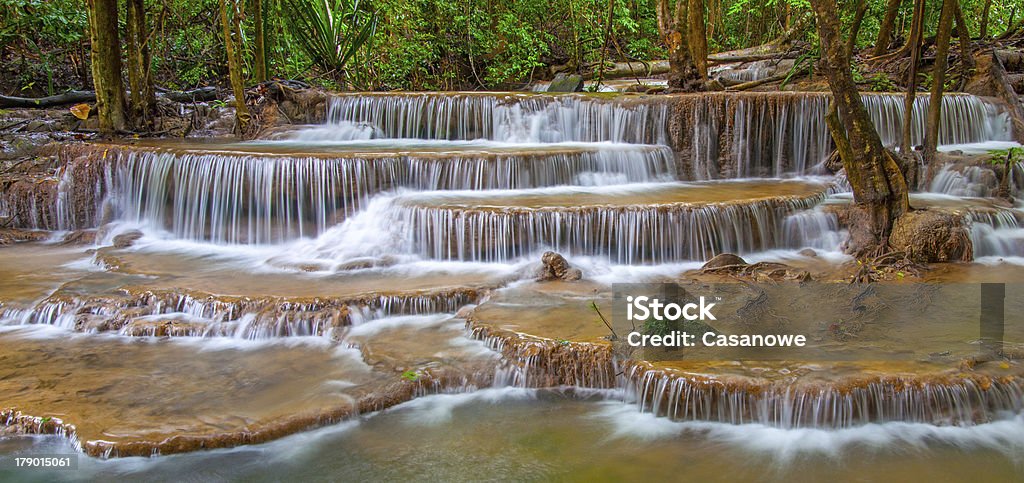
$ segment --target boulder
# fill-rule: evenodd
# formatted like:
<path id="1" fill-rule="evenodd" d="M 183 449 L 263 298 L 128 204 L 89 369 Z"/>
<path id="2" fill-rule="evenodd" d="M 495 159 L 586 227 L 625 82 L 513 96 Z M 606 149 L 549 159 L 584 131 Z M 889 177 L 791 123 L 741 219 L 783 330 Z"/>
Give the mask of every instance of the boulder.
<path id="1" fill-rule="evenodd" d="M 542 255 L 542 265 L 537 277 L 538 281 L 550 281 L 554 280 L 575 281 L 582 279 L 582 272 L 577 268 L 571 267 L 565 258 L 561 254 L 549 251 Z"/>
<path id="2" fill-rule="evenodd" d="M 905 252 L 911 260 L 920 263 L 967 261 L 973 260 L 973 248 L 966 220 L 963 215 L 946 211 L 929 209 L 912 211 L 903 215 L 896 221 L 889 239 L 889 245 L 894 250 Z"/>
<path id="3" fill-rule="evenodd" d="M 582 75 L 558 73 L 551 82 L 546 92 L 582 92 L 584 83 Z"/>
<path id="4" fill-rule="evenodd" d="M 722 253 L 712 258 L 702 266 L 702 270 L 713 270 L 728 267 L 745 266 L 749 264 L 746 261 L 737 255 L 729 253 Z"/>
<path id="5" fill-rule="evenodd" d="M 143 232 L 136 230 L 132 230 L 118 235 L 113 238 L 113 247 L 119 249 L 131 247 L 136 241 L 143 237 Z"/>

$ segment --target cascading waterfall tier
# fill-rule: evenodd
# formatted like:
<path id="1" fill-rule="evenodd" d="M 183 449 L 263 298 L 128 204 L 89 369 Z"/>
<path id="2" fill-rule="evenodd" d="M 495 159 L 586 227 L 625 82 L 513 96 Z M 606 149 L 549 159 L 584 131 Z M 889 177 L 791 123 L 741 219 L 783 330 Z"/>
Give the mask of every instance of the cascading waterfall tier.
<path id="1" fill-rule="evenodd" d="M 944 425 L 966 425 L 996 420 L 1002 412 L 1017 412 L 1024 409 L 1024 386 L 1017 375 L 996 376 L 940 372 L 930 375 L 863 376 L 831 382 L 808 383 L 804 385 L 690 372 L 663 368 L 644 361 L 628 363 L 624 372 L 628 387 L 636 396 L 642 410 L 672 419 L 710 421 L 738 424 L 754 423 L 783 428 L 842 428 L 887 421 L 913 422 Z"/>
<path id="2" fill-rule="evenodd" d="M 619 97 L 579 94 L 554 95 L 475 93 L 386 93 L 382 94 L 340 94 L 331 99 L 327 116 L 328 122 L 345 127 L 367 123 L 379 130 L 384 137 L 445 140 L 462 140 L 485 139 L 508 142 L 610 142 L 640 144 L 665 144 L 665 126 L 668 105 L 663 98 Z"/>
<path id="3" fill-rule="evenodd" d="M 826 185 L 814 183 L 778 181 L 772 184 L 749 182 L 650 185 L 622 192 L 567 190 L 563 192 L 551 190 L 511 192 L 506 196 L 411 195 L 397 199 L 394 216 L 386 223 L 414 233 L 408 240 L 407 251 L 432 259 L 472 261 L 498 261 L 511 260 L 547 249 L 570 255 L 608 256 L 614 262 L 627 264 L 703 260 L 723 252 L 745 253 L 787 246 L 787 240 L 782 229 L 788 215 L 813 207 L 825 198 Z"/>
<path id="4" fill-rule="evenodd" d="M 676 172 L 671 152 L 664 146 L 611 146 L 601 149 L 567 146 L 537 149 L 443 153 L 293 154 L 247 152 L 238 150 L 199 151 L 135 146 L 93 145 L 65 150 L 69 163 L 54 191 L 52 209 L 25 222 L 34 228 L 73 229 L 95 227 L 102 212 L 109 219 L 153 223 L 180 238 L 233 243 L 274 243 L 319 234 L 365 206 L 370 196 L 389 189 L 457 190 L 516 189 L 568 184 L 593 184 L 671 180 Z"/>
<path id="5" fill-rule="evenodd" d="M 690 175 L 695 179 L 759 177 L 779 176 L 789 173 L 806 173 L 826 159 L 834 147 L 825 121 L 830 97 L 827 93 L 714 93 L 678 97 L 679 106 L 673 110 L 673 125 L 679 128 L 673 132 L 672 144 L 688 162 Z M 1012 129 L 1008 114 L 1000 107 L 973 95 L 949 94 L 943 97 L 939 144 L 960 144 L 1011 139 Z M 896 148 L 902 139 L 903 113 L 903 96 L 895 94 L 863 94 L 862 99 L 885 145 Z M 925 117 L 930 100 L 923 96 L 915 99 L 913 122 L 914 144 L 922 143 Z"/>
<path id="6" fill-rule="evenodd" d="M 241 339 L 259 340 L 283 337 L 331 335 L 332 330 L 381 317 L 402 314 L 425 314 L 454 312 L 464 305 L 477 302 L 483 293 L 476 289 L 452 289 L 411 293 L 371 294 L 341 298 L 309 297 L 236 297 L 177 290 L 153 290 L 126 288 L 120 294 L 108 296 L 81 296 L 54 294 L 30 309 L 0 308 L 0 318 L 14 324 L 46 324 L 82 332 L 115 332 L 128 336 L 226 337 Z"/>

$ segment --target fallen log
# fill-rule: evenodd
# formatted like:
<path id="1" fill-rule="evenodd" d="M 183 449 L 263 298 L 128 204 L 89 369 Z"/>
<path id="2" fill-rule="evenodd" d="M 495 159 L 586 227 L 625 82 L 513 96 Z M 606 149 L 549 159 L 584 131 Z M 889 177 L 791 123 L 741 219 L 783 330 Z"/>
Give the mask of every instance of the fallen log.
<path id="1" fill-rule="evenodd" d="M 164 97 L 172 101 L 181 103 L 196 102 L 202 102 L 211 101 L 217 99 L 217 87 L 208 86 L 186 91 L 171 91 L 157 94 L 159 96 Z"/>
<path id="2" fill-rule="evenodd" d="M 29 98 L 0 95 L 0 107 L 5 108 L 43 108 L 71 104 L 86 102 L 96 102 L 96 96 L 94 91 L 76 91 L 72 90 L 62 94 L 38 98 Z"/>
<path id="3" fill-rule="evenodd" d="M 29 98 L 0 95 L 0 108 L 46 108 L 81 103 L 96 102 L 96 96 L 94 91 L 79 91 L 73 90 L 62 94 L 38 98 Z M 217 99 L 217 89 L 213 87 L 202 87 L 187 91 L 169 91 L 156 93 L 158 97 L 163 97 L 175 102 L 202 102 Z"/>

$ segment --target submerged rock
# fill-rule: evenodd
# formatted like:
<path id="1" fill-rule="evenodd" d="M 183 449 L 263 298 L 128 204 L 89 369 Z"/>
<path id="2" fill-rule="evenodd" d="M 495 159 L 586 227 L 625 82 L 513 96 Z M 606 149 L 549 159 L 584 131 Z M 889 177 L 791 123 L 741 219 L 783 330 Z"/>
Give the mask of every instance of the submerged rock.
<path id="1" fill-rule="evenodd" d="M 965 218 L 961 214 L 937 210 L 917 210 L 906 213 L 897 220 L 888 242 L 892 249 L 905 252 L 908 258 L 919 263 L 934 262 L 973 261 L 973 246 Z"/>
<path id="2" fill-rule="evenodd" d="M 549 251 L 543 254 L 541 261 L 543 265 L 540 270 L 537 277 L 538 281 L 550 281 L 554 280 L 575 281 L 582 279 L 582 272 L 577 268 L 571 267 L 565 258 L 561 254 Z"/>

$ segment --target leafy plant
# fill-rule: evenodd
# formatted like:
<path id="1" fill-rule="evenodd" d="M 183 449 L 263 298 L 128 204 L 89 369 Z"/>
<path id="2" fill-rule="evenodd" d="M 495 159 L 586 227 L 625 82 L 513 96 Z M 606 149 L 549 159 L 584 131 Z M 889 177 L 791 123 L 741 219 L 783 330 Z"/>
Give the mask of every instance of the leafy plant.
<path id="1" fill-rule="evenodd" d="M 402 373 L 401 377 L 411 382 L 417 382 L 421 376 L 415 371 L 409 370 Z"/>
<path id="2" fill-rule="evenodd" d="M 348 63 L 376 32 L 378 21 L 376 13 L 362 7 L 359 0 L 284 0 L 285 13 L 290 32 L 297 42 L 300 49 L 319 67 L 326 72 L 341 78 Z"/>

